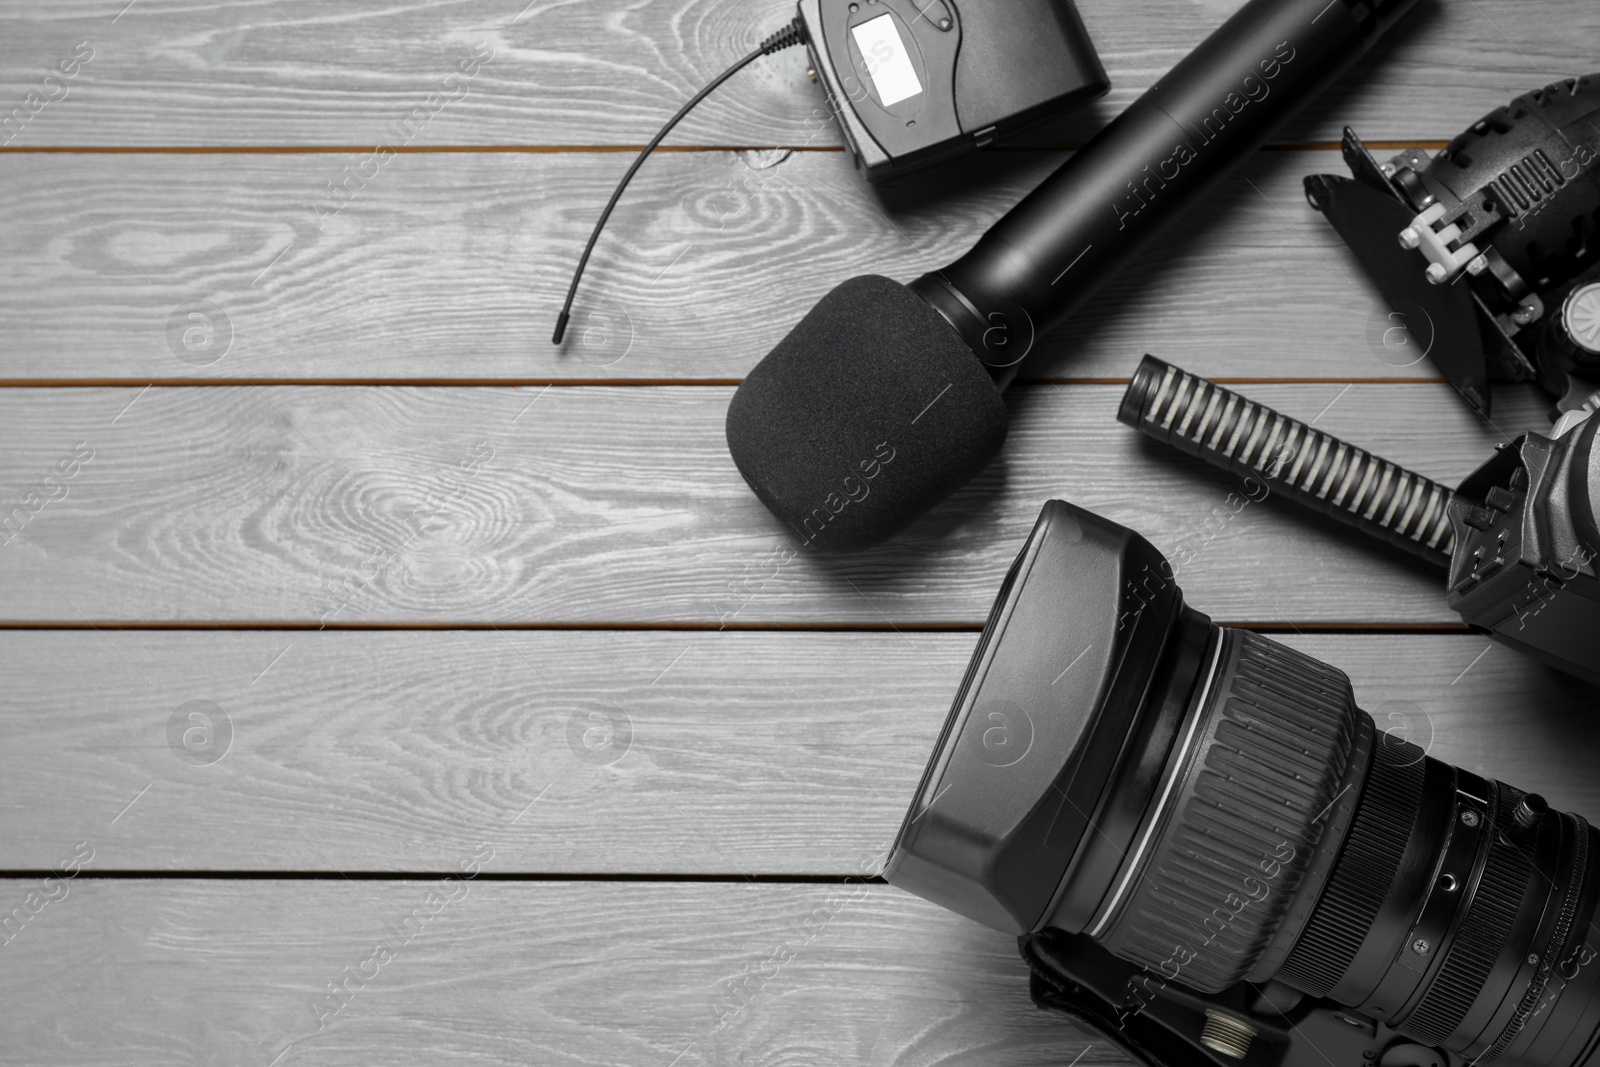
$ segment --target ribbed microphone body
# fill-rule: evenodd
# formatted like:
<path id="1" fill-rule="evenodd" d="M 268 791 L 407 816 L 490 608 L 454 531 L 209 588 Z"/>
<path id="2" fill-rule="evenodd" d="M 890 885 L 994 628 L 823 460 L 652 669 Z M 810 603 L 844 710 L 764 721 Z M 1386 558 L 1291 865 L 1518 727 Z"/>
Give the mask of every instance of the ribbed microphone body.
<path id="1" fill-rule="evenodd" d="M 1449 566 L 1454 538 L 1449 513 L 1452 489 L 1215 384 L 1147 355 L 1131 381 L 1117 414 L 1121 422 L 1239 476 L 1254 479 L 1325 516 L 1418 555 L 1441 567 Z"/>
<path id="2" fill-rule="evenodd" d="M 851 551 L 884 541 L 984 468 L 1004 443 L 1008 416 L 1001 394 L 1039 334 L 1058 325 L 1243 159 L 1256 150 L 1287 117 L 1346 70 L 1415 0 L 1252 0 L 1004 217 L 962 259 L 907 286 L 879 277 L 854 278 L 835 289 L 747 376 L 730 405 L 726 431 L 734 461 L 759 498 L 806 543 L 822 551 Z"/>

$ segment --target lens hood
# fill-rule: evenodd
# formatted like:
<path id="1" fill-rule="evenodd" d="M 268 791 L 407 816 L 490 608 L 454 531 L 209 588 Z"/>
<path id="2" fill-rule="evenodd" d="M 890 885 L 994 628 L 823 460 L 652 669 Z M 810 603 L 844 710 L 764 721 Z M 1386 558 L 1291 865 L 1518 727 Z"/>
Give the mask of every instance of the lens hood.
<path id="1" fill-rule="evenodd" d="M 1098 905 L 1139 822 L 1211 639 L 1209 619 L 1185 607 L 1170 565 L 1150 543 L 1134 532 L 1062 501 L 1049 501 L 1002 586 L 885 872 L 889 882 L 991 927 L 1020 935 L 1049 922 L 1066 930 L 1083 924 Z M 1158 712 L 1140 717 L 1140 709 L 1153 700 Z"/>

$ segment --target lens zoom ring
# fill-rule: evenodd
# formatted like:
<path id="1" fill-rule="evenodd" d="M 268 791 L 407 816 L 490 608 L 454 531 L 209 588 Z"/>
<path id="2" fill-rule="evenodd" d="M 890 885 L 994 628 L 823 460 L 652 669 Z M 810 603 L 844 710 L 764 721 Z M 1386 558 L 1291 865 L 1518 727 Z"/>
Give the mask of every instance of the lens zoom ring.
<path id="1" fill-rule="evenodd" d="M 1568 888 L 1535 976 L 1530 982 L 1514 1014 L 1495 1043 L 1474 1061 L 1480 1066 L 1496 1060 L 1520 1035 L 1544 994 L 1554 970 L 1554 963 L 1566 949 L 1587 872 L 1589 853 L 1589 828 L 1582 817 L 1568 816 L 1577 829 L 1574 854 Z"/>
<path id="2" fill-rule="evenodd" d="M 1128 902 L 1101 943 L 1113 953 L 1150 967 L 1193 988 L 1214 992 L 1243 979 L 1272 938 L 1311 860 L 1323 826 L 1319 819 L 1335 798 L 1353 749 L 1361 712 L 1354 706 L 1347 678 L 1341 672 L 1250 632 L 1226 631 L 1232 654 L 1226 653 L 1201 730 L 1187 779 L 1149 846 L 1144 870 L 1134 879 Z"/>
<path id="3" fill-rule="evenodd" d="M 1417 1009 L 1397 1028 L 1407 1035 L 1430 1044 L 1438 1044 L 1456 1030 L 1480 992 L 1504 945 L 1522 900 L 1531 869 L 1529 859 L 1507 839 L 1511 810 L 1522 796 L 1521 792 L 1500 784 L 1494 840 L 1475 893 L 1443 963 Z"/>
<path id="4" fill-rule="evenodd" d="M 1425 761 L 1422 749 L 1384 734 L 1375 746 L 1372 766 L 1345 845 L 1316 908 L 1280 972 L 1279 978 L 1318 997 L 1327 995 L 1345 974 L 1371 927 L 1395 877 L 1421 797 Z"/>

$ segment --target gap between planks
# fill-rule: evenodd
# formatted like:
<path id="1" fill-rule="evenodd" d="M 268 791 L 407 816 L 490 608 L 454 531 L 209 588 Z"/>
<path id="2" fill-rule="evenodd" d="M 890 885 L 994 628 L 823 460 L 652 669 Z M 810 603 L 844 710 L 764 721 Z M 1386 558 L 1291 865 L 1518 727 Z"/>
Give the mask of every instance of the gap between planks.
<path id="1" fill-rule="evenodd" d="M 473 880 L 485 882 L 562 883 L 645 883 L 795 885 L 889 885 L 882 875 L 811 873 L 793 874 L 589 872 L 559 873 L 481 871 Z M 451 868 L 399 871 L 341 871 L 321 869 L 291 870 L 250 870 L 96 869 L 84 867 L 72 877 L 84 881 L 167 880 L 252 881 L 426 882 L 457 873 Z M 0 869 L 0 879 L 41 879 L 59 875 L 59 871 L 48 868 Z"/>
<path id="2" fill-rule="evenodd" d="M 687 379 L 415 378 L 161 378 L 104 378 L 96 379 L 0 379 L 0 389 L 61 388 L 218 388 L 297 386 L 306 387 L 436 387 L 469 388 L 607 387 L 624 388 L 695 387 L 728 388 L 742 385 L 742 379 Z M 1449 379 L 1442 377 L 1397 378 L 1391 377 L 1237 377 L 1219 376 L 1207 380 L 1222 385 L 1449 385 Z M 1127 386 L 1131 379 L 1124 377 L 1063 377 L 1020 379 L 1013 385 L 1022 388 L 1053 386 Z"/>
<path id="3" fill-rule="evenodd" d="M 374 145 L 166 146 L 83 145 L 79 146 L 0 146 L 0 154 L 106 154 L 187 155 L 263 154 L 352 154 L 373 151 Z M 485 153 L 542 154 L 582 154 L 639 153 L 646 146 L 639 145 L 409 145 L 389 148 L 396 154 L 462 154 Z M 703 153 L 779 151 L 829 153 L 843 153 L 842 145 L 660 145 L 655 153 Z M 1449 144 L 1445 139 L 1366 141 L 1367 148 L 1377 151 L 1400 151 L 1412 147 L 1438 152 Z M 1042 143 L 1021 142 L 991 146 L 987 151 L 1042 152 L 1081 150 L 1084 142 Z M 1262 146 L 1261 151 L 1321 152 L 1342 150 L 1339 141 L 1301 141 L 1297 142 L 1270 142 Z"/>
<path id="4" fill-rule="evenodd" d="M 870 623 L 854 622 L 760 623 L 672 622 L 542 622 L 538 623 L 402 622 L 351 623 L 228 621 L 1 621 L 0 631 L 120 631 L 355 632 L 421 631 L 466 632 L 713 632 L 766 633 L 981 633 L 982 622 L 900 622 Z M 1465 635 L 1473 632 L 1466 625 L 1449 623 L 1263 622 L 1219 622 L 1223 628 L 1275 634 L 1352 634 L 1376 636 L 1423 635 Z"/>

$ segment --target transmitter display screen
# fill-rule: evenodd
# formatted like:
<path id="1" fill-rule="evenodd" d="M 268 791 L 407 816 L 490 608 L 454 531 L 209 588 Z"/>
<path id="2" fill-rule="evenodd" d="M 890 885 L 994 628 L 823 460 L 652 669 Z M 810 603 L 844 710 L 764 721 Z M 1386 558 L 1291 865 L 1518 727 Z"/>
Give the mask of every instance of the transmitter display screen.
<path id="1" fill-rule="evenodd" d="M 923 90 L 893 17 L 885 14 L 852 27 L 851 31 L 865 63 L 867 73 L 877 91 L 881 105 L 887 107 L 920 94 Z"/>

